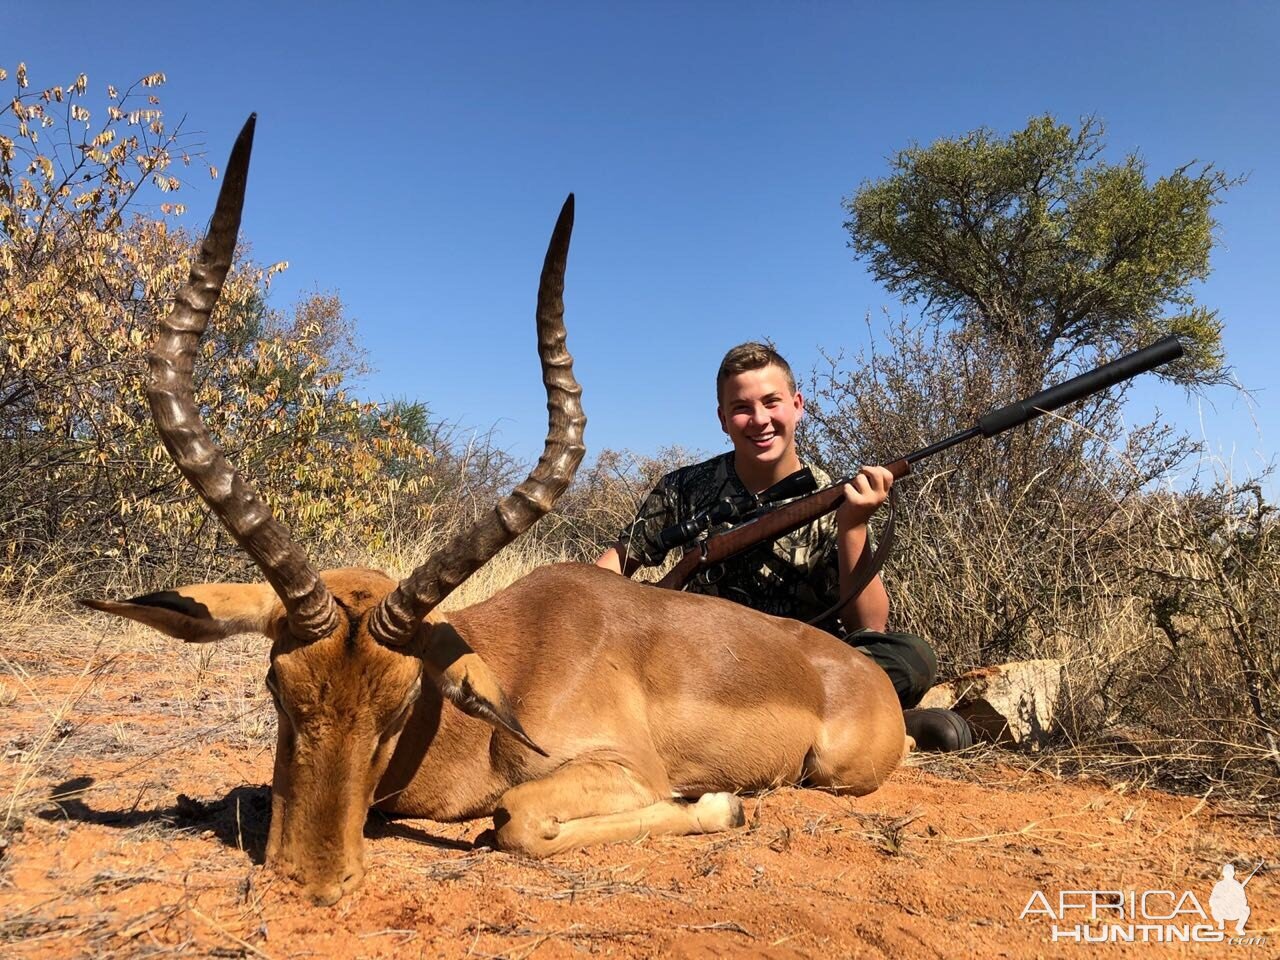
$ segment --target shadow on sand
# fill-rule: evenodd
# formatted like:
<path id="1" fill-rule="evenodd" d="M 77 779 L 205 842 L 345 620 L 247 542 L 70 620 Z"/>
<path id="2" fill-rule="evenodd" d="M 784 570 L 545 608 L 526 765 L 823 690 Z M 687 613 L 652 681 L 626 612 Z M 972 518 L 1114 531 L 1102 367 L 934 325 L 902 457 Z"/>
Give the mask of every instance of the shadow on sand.
<path id="1" fill-rule="evenodd" d="M 220 799 L 206 801 L 179 794 L 172 806 L 141 808 L 138 804 L 126 809 L 96 809 L 89 803 L 95 780 L 91 777 L 81 776 L 69 779 L 53 787 L 49 795 L 50 805 L 37 815 L 48 821 L 68 821 L 124 829 L 132 829 L 149 825 L 175 830 L 207 832 L 226 846 L 244 851 L 255 865 L 264 863 L 271 812 L 271 792 L 269 786 L 237 786 Z M 472 843 L 435 835 L 372 810 L 365 824 L 365 836 L 371 838 L 397 838 L 442 849 L 472 850 Z"/>
<path id="2" fill-rule="evenodd" d="M 263 864 L 270 816 L 270 788 L 265 786 L 237 786 L 220 799 L 205 802 L 179 793 L 173 805 L 147 808 L 139 806 L 140 794 L 134 806 L 124 809 L 99 809 L 91 806 L 94 778 L 80 775 L 53 786 L 49 795 L 50 805 L 38 814 L 48 821 L 69 821 L 125 829 L 133 829 L 149 825 L 182 831 L 208 831 L 226 846 L 243 850 L 255 864 Z"/>

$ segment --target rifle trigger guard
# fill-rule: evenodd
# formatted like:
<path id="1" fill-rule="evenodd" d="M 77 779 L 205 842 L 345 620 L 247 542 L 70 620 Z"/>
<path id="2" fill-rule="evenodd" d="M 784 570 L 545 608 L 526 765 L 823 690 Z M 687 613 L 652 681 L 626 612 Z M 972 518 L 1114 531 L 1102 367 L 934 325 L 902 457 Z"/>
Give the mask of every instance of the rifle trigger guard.
<path id="1" fill-rule="evenodd" d="M 725 563 L 721 562 L 703 568 L 699 572 L 698 576 L 709 586 L 716 584 L 725 576 L 727 569 Z"/>

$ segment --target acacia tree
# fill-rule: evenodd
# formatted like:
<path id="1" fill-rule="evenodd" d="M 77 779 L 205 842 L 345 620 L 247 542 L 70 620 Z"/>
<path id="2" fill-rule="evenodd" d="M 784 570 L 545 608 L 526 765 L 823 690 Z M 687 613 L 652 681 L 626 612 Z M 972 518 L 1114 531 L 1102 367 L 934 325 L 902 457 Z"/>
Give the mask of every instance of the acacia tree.
<path id="1" fill-rule="evenodd" d="M 76 559 L 106 552 L 142 563 L 233 562 L 239 551 L 224 551 L 220 524 L 207 524 L 204 505 L 189 492 L 154 433 L 143 389 L 151 332 L 189 272 L 195 240 L 170 221 L 184 212 L 171 198 L 183 185 L 175 170 L 200 169 L 199 157 L 184 151 L 181 132 L 166 127 L 157 92 L 165 77 L 153 73 L 124 91 L 107 86 L 105 106 L 91 108 L 88 78 L 82 74 L 67 85 L 34 90 L 19 64 L 14 97 L 0 117 L 0 549 L 9 561 L 39 562 L 52 546 Z M 269 307 L 269 279 L 286 265 L 259 266 L 240 250 L 202 348 L 195 393 L 204 418 L 221 446 L 303 538 L 376 540 L 385 503 L 400 492 L 416 493 L 426 469 L 427 451 L 402 427 L 396 414 L 350 397 L 344 386 L 362 366 L 344 307 L 337 297 L 316 293 L 284 312 Z M 160 198 L 159 217 L 133 212 L 139 198 Z"/>
<path id="2" fill-rule="evenodd" d="M 1208 164 L 1194 171 L 1190 164 L 1149 182 L 1146 163 L 1134 152 L 1116 164 L 1103 159 L 1103 127 L 1094 118 L 1083 121 L 1077 130 L 1043 115 L 1005 138 L 983 127 L 960 137 L 905 149 L 892 156 L 889 176 L 864 183 L 846 203 L 851 248 L 889 290 L 925 307 L 926 312 L 980 332 L 992 346 L 1016 357 L 1025 373 L 1042 378 L 1068 361 L 1082 362 L 1125 350 L 1169 332 L 1181 335 L 1190 356 L 1169 373 L 1186 383 L 1218 382 L 1224 378 L 1221 323 L 1216 311 L 1195 302 L 1194 283 L 1207 277 L 1215 223 L 1211 212 L 1234 182 Z"/>

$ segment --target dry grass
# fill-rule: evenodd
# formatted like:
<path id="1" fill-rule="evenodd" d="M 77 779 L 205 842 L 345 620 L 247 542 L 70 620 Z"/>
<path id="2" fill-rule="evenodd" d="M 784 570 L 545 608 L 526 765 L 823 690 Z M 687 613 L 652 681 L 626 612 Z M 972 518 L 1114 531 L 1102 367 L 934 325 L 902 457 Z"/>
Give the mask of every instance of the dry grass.
<path id="1" fill-rule="evenodd" d="M 262 752 L 274 744 L 275 716 L 262 686 L 266 650 L 262 638 L 240 638 L 216 645 L 185 646 L 135 624 L 113 622 L 76 605 L 76 597 L 131 595 L 143 586 L 126 580 L 111 582 L 97 576 L 97 571 L 52 563 L 45 576 L 29 568 L 8 567 L 3 575 L 5 592 L 0 611 L 0 713 L 5 719 L 0 751 L 0 839 L 18 831 L 32 815 L 55 815 L 60 805 L 93 803 L 93 797 L 113 795 L 118 782 L 142 767 L 162 773 L 164 758 L 179 748 L 221 732 L 233 742 Z M 88 765 L 105 771 L 91 779 L 72 774 Z M 144 797 L 129 797 L 135 808 Z"/>
<path id="2" fill-rule="evenodd" d="M 966 515 L 922 508 L 930 499 L 921 495 L 906 518 L 907 532 L 887 574 L 908 627 L 933 639 L 945 674 L 1009 659 L 1057 658 L 1066 662 L 1069 686 L 1059 712 L 1063 727 L 1058 747 L 1036 762 L 1199 794 L 1209 789 L 1261 803 L 1280 794 L 1280 730 L 1280 657 L 1268 638 L 1269 625 L 1280 617 L 1280 533 L 1261 505 L 1249 507 L 1249 492 L 1226 485 L 1196 499 L 1159 493 L 1112 504 L 1102 520 L 1086 518 L 1077 505 L 1055 503 L 1051 523 L 1012 524 L 1002 504 L 978 498 Z"/>

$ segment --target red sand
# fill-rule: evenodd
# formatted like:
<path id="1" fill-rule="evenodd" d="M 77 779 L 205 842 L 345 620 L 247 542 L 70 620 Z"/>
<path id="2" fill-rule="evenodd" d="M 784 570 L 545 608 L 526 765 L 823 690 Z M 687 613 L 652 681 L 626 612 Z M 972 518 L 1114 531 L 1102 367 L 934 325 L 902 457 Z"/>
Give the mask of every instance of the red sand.
<path id="1" fill-rule="evenodd" d="M 1048 917 L 1018 917 L 1036 889 L 1056 905 L 1059 890 L 1190 890 L 1206 910 L 1223 862 L 1280 861 L 1276 824 L 1264 815 L 1228 811 L 1213 802 L 1030 772 L 983 757 L 945 763 L 946 775 L 905 767 L 879 793 L 856 800 L 791 788 L 747 799 L 748 828 L 714 836 L 660 839 L 583 851 L 539 862 L 468 848 L 486 822 L 369 821 L 369 873 L 362 889 L 330 908 L 314 908 L 260 864 L 267 820 L 272 712 L 260 686 L 265 654 L 248 642 L 206 665 L 194 653 L 135 638 L 101 676 L 81 676 L 74 660 L 34 667 L 14 702 L 2 708 L 0 797 L 26 811 L 0 865 L 0 957 L 406 957 L 719 956 L 920 958 L 1077 955 L 1097 949 L 1134 957 L 1200 954 L 1280 957 L 1280 894 L 1265 868 L 1249 884 L 1249 936 L 1268 938 L 1264 945 L 1127 944 L 1101 948 L 1051 942 Z M 37 802 L 55 790 L 70 796 L 57 807 Z"/>

